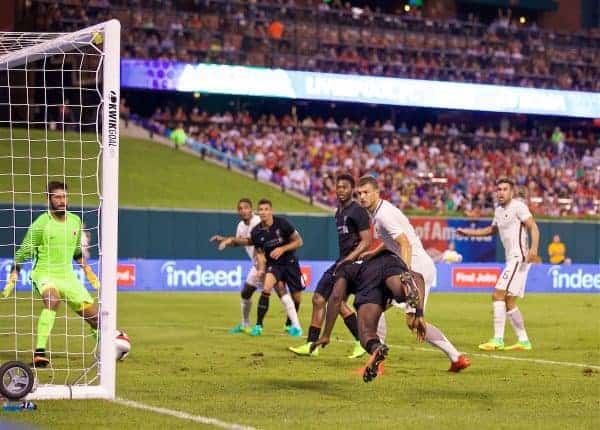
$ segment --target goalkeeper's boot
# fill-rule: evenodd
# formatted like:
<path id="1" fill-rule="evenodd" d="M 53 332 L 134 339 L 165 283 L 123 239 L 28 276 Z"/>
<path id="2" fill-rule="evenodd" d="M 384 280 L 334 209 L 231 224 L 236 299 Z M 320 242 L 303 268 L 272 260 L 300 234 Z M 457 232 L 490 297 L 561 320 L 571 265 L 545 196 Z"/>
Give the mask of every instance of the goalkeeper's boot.
<path id="1" fill-rule="evenodd" d="M 519 341 L 513 345 L 507 346 L 503 349 L 507 351 L 527 350 L 531 350 L 532 348 L 531 342 L 529 340 L 525 341 Z"/>
<path id="2" fill-rule="evenodd" d="M 261 336 L 263 331 L 263 329 L 262 325 L 256 324 L 249 332 L 248 334 L 251 336 Z"/>
<path id="3" fill-rule="evenodd" d="M 360 341 L 355 341 L 353 350 L 351 355 L 347 357 L 353 359 L 362 357 L 363 355 L 367 353 L 367 351 L 361 346 Z"/>
<path id="4" fill-rule="evenodd" d="M 505 348 L 504 344 L 503 339 L 493 338 L 488 341 L 488 342 L 478 345 L 478 348 L 485 351 L 504 350 Z"/>
<path id="5" fill-rule="evenodd" d="M 363 381 L 367 383 L 376 378 L 380 370 L 380 366 L 383 362 L 388 354 L 389 350 L 388 346 L 384 344 L 380 344 L 371 355 L 368 360 L 365 367 L 363 375 Z"/>
<path id="6" fill-rule="evenodd" d="M 239 334 L 243 333 L 247 334 L 249 333 L 251 329 L 247 326 L 245 326 L 241 324 L 238 325 L 230 329 L 229 330 L 228 332 L 232 334 Z"/>
<path id="7" fill-rule="evenodd" d="M 450 367 L 448 370 L 448 372 L 458 373 L 463 370 L 469 367 L 471 364 L 470 360 L 462 354 L 461 354 L 455 362 L 452 362 Z"/>
<path id="8" fill-rule="evenodd" d="M 289 347 L 288 349 L 293 352 L 297 355 L 302 356 L 313 356 L 315 357 L 319 355 L 319 348 L 316 348 L 311 354 L 310 349 L 310 348 L 313 342 L 309 342 L 296 347 Z"/>
<path id="9" fill-rule="evenodd" d="M 41 349 L 37 349 L 34 354 L 33 359 L 31 366 L 37 368 L 44 368 L 49 366 L 50 364 L 50 360 L 46 357 L 45 350 Z"/>
<path id="10" fill-rule="evenodd" d="M 302 337 L 303 333 L 301 328 L 292 326 L 288 331 L 288 334 L 293 337 Z"/>

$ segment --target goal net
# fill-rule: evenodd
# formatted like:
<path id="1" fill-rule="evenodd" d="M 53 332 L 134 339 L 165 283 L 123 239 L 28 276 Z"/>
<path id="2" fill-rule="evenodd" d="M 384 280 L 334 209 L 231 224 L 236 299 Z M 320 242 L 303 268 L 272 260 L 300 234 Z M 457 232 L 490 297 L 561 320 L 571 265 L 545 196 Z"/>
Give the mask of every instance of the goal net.
<path id="1" fill-rule="evenodd" d="M 99 306 L 99 328 L 96 336 L 86 321 L 76 313 L 78 305 L 69 306 L 64 296 L 58 307 L 45 350 L 50 363 L 46 368 L 35 366 L 36 384 L 30 398 L 115 398 L 115 356 L 117 241 L 118 130 L 120 23 L 114 19 L 71 34 L 0 32 L 0 289 L 6 285 L 17 252 L 31 224 L 40 216 L 48 216 L 49 204 L 47 189 L 49 182 L 58 181 L 67 184 L 68 211 L 82 218 L 82 250 L 101 282 L 98 292 L 91 288 L 79 265 L 73 260 L 73 269 Z M 33 261 L 22 265 L 15 289 L 0 300 L 0 363 L 16 360 L 31 364 L 37 346 L 40 316 L 46 305 L 30 280 L 39 250 L 33 249 Z M 49 232 L 48 247 L 54 239 Z"/>

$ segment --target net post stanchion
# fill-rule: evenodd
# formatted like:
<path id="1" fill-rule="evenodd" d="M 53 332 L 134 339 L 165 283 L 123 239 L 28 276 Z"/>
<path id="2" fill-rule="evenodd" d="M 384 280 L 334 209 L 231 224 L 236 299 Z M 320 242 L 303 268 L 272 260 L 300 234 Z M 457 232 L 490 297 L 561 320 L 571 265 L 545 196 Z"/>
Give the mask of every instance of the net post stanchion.
<path id="1" fill-rule="evenodd" d="M 101 354 L 100 369 L 100 386 L 105 390 L 107 398 L 115 398 L 116 364 L 115 358 L 116 354 L 114 336 L 116 330 L 117 290 L 117 248 L 118 226 L 118 173 L 119 151 L 119 112 L 120 94 L 119 90 L 120 70 L 120 22 L 113 20 L 106 23 L 104 38 L 103 91 L 102 152 L 102 195 L 100 219 L 101 245 L 101 256 L 100 260 L 101 284 L 100 296 L 101 300 L 100 331 Z"/>

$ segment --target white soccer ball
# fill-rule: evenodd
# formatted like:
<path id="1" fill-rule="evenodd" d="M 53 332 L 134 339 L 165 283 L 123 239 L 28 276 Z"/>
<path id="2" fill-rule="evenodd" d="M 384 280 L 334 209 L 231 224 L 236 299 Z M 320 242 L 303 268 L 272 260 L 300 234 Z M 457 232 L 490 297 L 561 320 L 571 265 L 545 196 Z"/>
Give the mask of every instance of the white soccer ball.
<path id="1" fill-rule="evenodd" d="M 131 349 L 131 345 L 130 340 L 128 336 L 125 332 L 121 330 L 117 330 L 115 335 L 116 355 L 117 360 L 121 361 L 127 358 Z"/>

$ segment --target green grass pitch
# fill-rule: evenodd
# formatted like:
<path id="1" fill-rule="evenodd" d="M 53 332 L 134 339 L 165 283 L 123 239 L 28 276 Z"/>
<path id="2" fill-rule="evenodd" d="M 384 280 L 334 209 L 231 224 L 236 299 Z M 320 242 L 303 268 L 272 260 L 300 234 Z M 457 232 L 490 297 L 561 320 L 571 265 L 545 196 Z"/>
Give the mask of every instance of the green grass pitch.
<path id="1" fill-rule="evenodd" d="M 283 333 L 284 312 L 277 299 L 273 297 L 262 338 L 228 334 L 226 329 L 238 323 L 239 296 L 229 293 L 121 293 L 118 326 L 130 335 L 133 344 L 131 356 L 118 364 L 118 396 L 128 400 L 257 428 L 272 429 L 348 428 L 353 429 L 426 428 L 453 429 L 593 429 L 600 423 L 600 327 L 598 323 L 600 297 L 588 295 L 530 295 L 520 304 L 534 347 L 533 351 L 485 353 L 477 350 L 476 345 L 491 335 L 491 308 L 489 296 L 480 294 L 432 294 L 428 307 L 428 319 L 442 328 L 459 349 L 470 355 L 473 365 L 462 374 L 448 374 L 446 357 L 426 344 L 417 344 L 404 325 L 402 314 L 393 308 L 388 313 L 388 343 L 392 345 L 383 376 L 368 384 L 350 373 L 364 362 L 345 358 L 351 348 L 345 326 L 338 320 L 334 334 L 335 341 L 316 358 L 300 358 L 287 351 L 287 347 L 302 342 Z M 104 401 L 40 401 L 36 412 L 2 413 L 2 419 L 54 429 L 93 428 L 119 429 L 214 428 L 189 421 Z M 299 314 L 306 330 L 310 314 L 310 297 L 307 293 Z M 512 329 L 507 324 L 507 342 L 514 340 Z M 498 357 L 517 357 L 523 361 L 504 360 Z M 5 313 L 9 304 L 5 301 L 0 308 Z M 579 368 L 568 363 L 587 365 Z"/>

